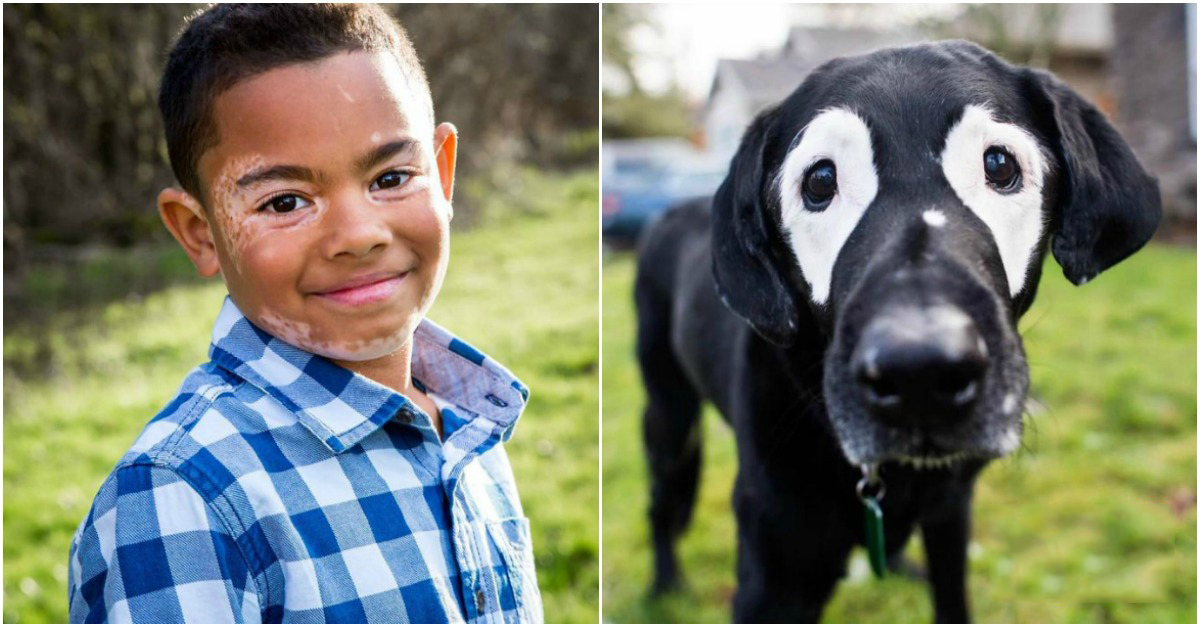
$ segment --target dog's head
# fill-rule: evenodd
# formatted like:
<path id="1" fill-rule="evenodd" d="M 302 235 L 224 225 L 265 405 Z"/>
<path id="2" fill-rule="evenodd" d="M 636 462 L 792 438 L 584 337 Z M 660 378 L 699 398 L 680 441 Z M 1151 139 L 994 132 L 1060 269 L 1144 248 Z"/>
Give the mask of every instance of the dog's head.
<path id="1" fill-rule="evenodd" d="M 943 41 L 832 61 L 813 72 L 791 96 L 753 121 L 713 202 L 714 276 L 723 300 L 767 340 L 788 347 L 815 328 L 825 349 L 824 397 L 832 425 L 846 457 L 855 464 L 895 459 L 923 465 L 967 457 L 997 457 L 1018 447 L 1029 373 L 1015 322 L 1032 304 L 1048 246 L 1069 280 L 1080 285 L 1139 249 L 1156 229 L 1161 212 L 1158 188 L 1105 117 L 1077 94 L 1045 72 L 1012 66 L 975 44 Z"/>

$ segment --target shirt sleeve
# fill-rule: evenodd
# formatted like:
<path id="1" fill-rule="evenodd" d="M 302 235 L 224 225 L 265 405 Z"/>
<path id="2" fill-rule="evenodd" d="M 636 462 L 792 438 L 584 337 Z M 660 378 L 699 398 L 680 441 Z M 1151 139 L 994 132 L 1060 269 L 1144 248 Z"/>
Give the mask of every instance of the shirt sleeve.
<path id="1" fill-rule="evenodd" d="M 195 489 L 170 469 L 137 464 L 118 468 L 103 485 L 90 512 L 73 538 L 69 561 L 69 609 L 71 622 L 154 623 L 221 623 L 262 622 L 254 580 L 236 541 L 213 509 Z"/>

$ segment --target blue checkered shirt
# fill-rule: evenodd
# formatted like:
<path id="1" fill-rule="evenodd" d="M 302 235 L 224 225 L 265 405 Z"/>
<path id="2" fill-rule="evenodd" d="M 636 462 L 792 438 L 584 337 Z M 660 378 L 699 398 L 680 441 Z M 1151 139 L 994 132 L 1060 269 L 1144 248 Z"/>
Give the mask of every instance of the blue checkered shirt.
<path id="1" fill-rule="evenodd" d="M 151 421 L 102 486 L 73 540 L 68 560 L 71 622 L 542 622 L 542 611 L 529 534 L 504 448 L 529 392 L 509 371 L 432 323 L 424 320 L 414 333 L 413 380 L 441 409 L 444 436 L 440 439 L 427 414 L 402 395 L 326 360 L 281 342 L 252 325 L 227 297 L 214 329 L 209 362 L 189 374 L 175 399 Z"/>

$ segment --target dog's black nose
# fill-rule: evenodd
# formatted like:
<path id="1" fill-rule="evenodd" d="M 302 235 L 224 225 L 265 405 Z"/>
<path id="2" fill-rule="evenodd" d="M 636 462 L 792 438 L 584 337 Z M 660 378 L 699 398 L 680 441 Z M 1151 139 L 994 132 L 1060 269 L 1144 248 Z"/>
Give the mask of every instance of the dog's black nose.
<path id="1" fill-rule="evenodd" d="M 878 315 L 866 325 L 852 359 L 851 367 L 868 406 L 881 419 L 897 425 L 914 426 L 959 416 L 974 403 L 982 393 L 983 378 L 988 367 L 987 346 L 970 317 L 958 308 L 943 305 L 935 307 L 903 307 Z"/>

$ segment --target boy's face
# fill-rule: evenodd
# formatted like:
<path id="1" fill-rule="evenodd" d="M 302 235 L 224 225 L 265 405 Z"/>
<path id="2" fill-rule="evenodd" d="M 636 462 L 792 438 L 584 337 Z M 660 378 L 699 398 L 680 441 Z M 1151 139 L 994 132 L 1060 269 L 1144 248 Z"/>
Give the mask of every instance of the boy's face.
<path id="1" fill-rule="evenodd" d="M 336 360 L 364 361 L 392 354 L 404 345 L 439 290 L 448 263 L 450 206 L 456 143 L 454 127 L 444 123 L 435 130 L 417 86 L 411 86 L 391 55 L 354 51 L 314 62 L 281 67 L 240 82 L 217 98 L 213 107 L 220 142 L 201 157 L 198 168 L 209 210 L 206 215 L 216 259 L 234 302 L 253 323 L 290 344 Z"/>

